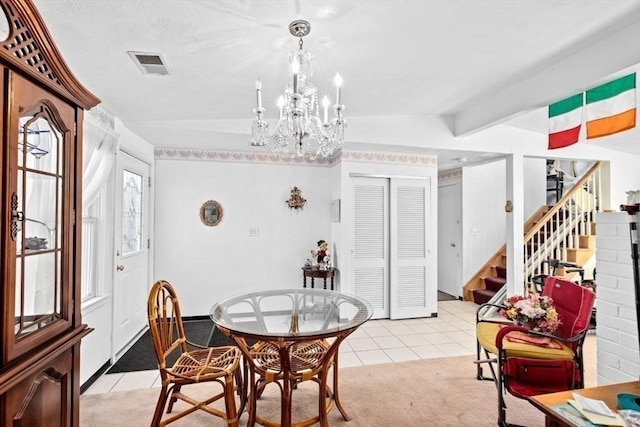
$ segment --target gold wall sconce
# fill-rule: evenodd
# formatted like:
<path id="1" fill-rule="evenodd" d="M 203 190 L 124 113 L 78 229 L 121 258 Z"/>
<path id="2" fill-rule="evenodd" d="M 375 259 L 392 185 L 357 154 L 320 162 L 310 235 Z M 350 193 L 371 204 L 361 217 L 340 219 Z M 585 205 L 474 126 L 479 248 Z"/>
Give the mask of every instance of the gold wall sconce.
<path id="1" fill-rule="evenodd" d="M 304 205 L 306 204 L 306 200 L 301 195 L 301 190 L 295 185 L 291 190 L 291 195 L 289 199 L 285 202 L 291 210 L 299 210 L 303 209 Z"/>
<path id="2" fill-rule="evenodd" d="M 508 213 L 513 211 L 513 207 L 512 202 L 513 201 L 507 200 L 504 208 L 506 213 Z"/>

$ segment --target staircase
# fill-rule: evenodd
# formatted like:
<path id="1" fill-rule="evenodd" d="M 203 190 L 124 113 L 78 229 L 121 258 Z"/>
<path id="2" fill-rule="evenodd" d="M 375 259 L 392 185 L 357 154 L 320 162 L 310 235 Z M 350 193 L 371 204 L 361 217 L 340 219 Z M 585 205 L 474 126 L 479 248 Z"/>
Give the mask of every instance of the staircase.
<path id="1" fill-rule="evenodd" d="M 491 300 L 491 299 L 506 283 L 506 266 L 499 265 L 493 267 L 496 275 L 489 277 L 484 277 L 484 288 L 476 289 L 472 291 L 473 297 L 473 301 L 478 304 L 482 304 Z"/>
<path id="2" fill-rule="evenodd" d="M 531 279 L 538 274 L 550 274 L 547 259 L 565 260 L 586 267 L 585 271 L 590 271 L 587 265 L 592 259 L 595 252 L 595 225 L 593 221 L 594 213 L 600 210 L 599 202 L 601 198 L 601 162 L 597 162 L 565 195 L 556 205 L 550 208 L 542 207 L 531 216 L 524 225 L 525 234 L 523 239 L 525 268 L 524 275 L 527 287 L 531 287 Z M 467 283 L 463 289 L 464 300 L 473 301 L 479 304 L 489 301 L 498 302 L 507 294 L 503 288 L 506 281 L 506 245 L 502 245 Z M 577 273 L 567 274 L 559 268 L 554 274 L 573 280 L 578 280 Z"/>

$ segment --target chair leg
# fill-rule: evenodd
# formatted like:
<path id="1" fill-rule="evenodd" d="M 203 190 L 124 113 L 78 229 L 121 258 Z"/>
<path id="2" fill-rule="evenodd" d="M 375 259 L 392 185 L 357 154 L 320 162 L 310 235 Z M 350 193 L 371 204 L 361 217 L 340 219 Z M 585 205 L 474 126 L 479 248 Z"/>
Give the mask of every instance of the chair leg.
<path id="1" fill-rule="evenodd" d="M 476 341 L 476 360 L 478 363 L 476 364 L 477 370 L 477 380 L 483 380 L 484 378 L 482 367 L 480 363 L 481 351 L 481 346 L 479 342 L 480 341 Z"/>
<path id="2" fill-rule="evenodd" d="M 225 394 L 224 398 L 227 417 L 227 425 L 230 427 L 238 427 L 238 413 L 236 412 L 235 397 L 235 391 L 236 387 L 234 382 L 235 376 L 234 374 L 230 374 L 225 377 Z"/>
<path id="3" fill-rule="evenodd" d="M 497 388 L 498 400 L 498 425 L 502 427 L 507 427 L 509 426 L 506 421 L 506 403 L 504 393 L 504 380 L 503 375 L 501 358 L 498 357 L 496 373 L 496 379 L 495 383 Z"/>
<path id="4" fill-rule="evenodd" d="M 170 392 L 165 384 L 161 388 L 160 394 L 158 399 L 154 413 L 153 419 L 151 425 L 152 427 L 156 427 L 160 426 L 160 422 L 162 418 L 164 412 L 164 408 L 166 404 L 168 396 Z"/>
<path id="5" fill-rule="evenodd" d="M 169 404 L 167 409 L 167 413 L 171 413 L 173 408 L 173 405 L 177 402 L 178 398 L 174 396 L 175 394 L 180 392 L 181 386 L 182 385 L 175 385 L 171 393 L 171 398 L 170 396 Z"/>
<path id="6" fill-rule="evenodd" d="M 241 371 L 240 367 L 235 371 L 234 375 L 236 383 L 237 393 L 240 399 L 240 406 L 238 410 L 238 418 L 242 415 L 247 401 L 247 392 L 248 392 L 246 380 L 247 378 L 247 366 L 243 362 L 243 367 Z"/>

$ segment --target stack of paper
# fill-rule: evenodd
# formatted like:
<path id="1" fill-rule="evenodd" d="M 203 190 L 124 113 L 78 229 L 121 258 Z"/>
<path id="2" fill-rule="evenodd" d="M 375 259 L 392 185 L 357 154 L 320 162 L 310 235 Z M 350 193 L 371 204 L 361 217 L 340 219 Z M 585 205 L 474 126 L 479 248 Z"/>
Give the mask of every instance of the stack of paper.
<path id="1" fill-rule="evenodd" d="M 572 393 L 574 400 L 567 400 L 573 406 L 592 423 L 594 424 L 606 426 L 625 426 L 624 420 L 617 414 L 611 411 L 604 401 L 587 398 L 575 392 Z"/>

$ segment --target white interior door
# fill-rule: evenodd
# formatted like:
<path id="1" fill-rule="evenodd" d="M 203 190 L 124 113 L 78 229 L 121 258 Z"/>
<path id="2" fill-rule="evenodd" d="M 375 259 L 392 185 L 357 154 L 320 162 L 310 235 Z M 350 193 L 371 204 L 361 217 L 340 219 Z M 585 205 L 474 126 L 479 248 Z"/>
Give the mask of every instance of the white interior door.
<path id="1" fill-rule="evenodd" d="M 136 336 L 147 326 L 147 292 L 149 288 L 148 271 L 148 229 L 147 224 L 149 216 L 149 165 L 120 150 L 117 157 L 115 211 L 115 267 L 113 298 L 114 327 L 113 332 L 113 353 L 118 356 Z"/>
<path id="2" fill-rule="evenodd" d="M 352 177 L 354 212 L 352 257 L 354 292 L 369 301 L 374 309 L 373 318 L 389 318 L 394 319 L 432 316 L 437 302 L 434 268 L 430 262 L 431 249 L 429 209 L 430 199 L 430 181 L 426 179 L 410 179 L 367 177 Z"/>
<path id="3" fill-rule="evenodd" d="M 389 231 L 389 180 L 384 178 L 352 177 L 354 212 L 352 262 L 352 279 L 355 294 L 364 298 L 370 302 L 374 310 L 373 318 L 389 318 Z"/>
<path id="4" fill-rule="evenodd" d="M 435 288 L 429 279 L 431 275 L 430 254 L 431 243 L 429 234 L 430 228 L 429 210 L 430 200 L 430 179 L 408 179 L 392 178 L 390 184 L 390 221 L 391 229 L 390 278 L 390 319 L 397 319 L 415 317 L 429 317 L 432 313 L 433 302 L 438 299 Z"/>
<path id="5" fill-rule="evenodd" d="M 461 205 L 460 182 L 456 182 L 439 186 L 438 191 L 438 290 L 455 297 L 462 297 L 461 271 Z"/>

